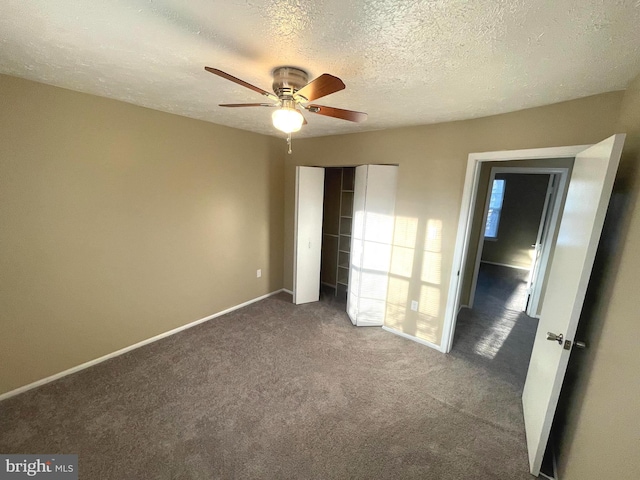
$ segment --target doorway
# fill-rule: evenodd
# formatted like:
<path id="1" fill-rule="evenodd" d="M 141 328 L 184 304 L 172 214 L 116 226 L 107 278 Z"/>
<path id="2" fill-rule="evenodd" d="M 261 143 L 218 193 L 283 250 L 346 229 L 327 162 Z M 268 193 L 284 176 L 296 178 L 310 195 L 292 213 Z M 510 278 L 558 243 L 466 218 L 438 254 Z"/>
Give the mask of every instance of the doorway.
<path id="1" fill-rule="evenodd" d="M 553 257 L 546 282 L 548 286 L 545 294 L 522 397 L 522 407 L 531 474 L 539 475 L 570 353 L 575 344 L 575 336 L 593 263 L 624 142 L 625 134 L 616 134 L 594 145 L 480 153 L 469 155 L 453 264 L 460 268 L 454 269 L 450 279 L 450 292 L 446 307 L 443 333 L 444 351 L 451 352 L 457 313 L 462 295 L 462 276 L 466 268 L 472 234 L 471 226 L 479 192 L 478 185 L 483 163 L 526 159 L 540 165 L 545 159 L 574 157 L 574 161 L 554 248 Z"/>
<path id="2" fill-rule="evenodd" d="M 529 316 L 538 318 L 548 274 L 547 268 L 551 258 L 568 184 L 568 179 L 573 163 L 573 158 L 536 160 L 548 166 L 532 166 L 533 161 L 489 162 L 482 164 L 478 181 L 478 194 L 473 213 L 469 248 L 462 277 L 462 287 L 461 304 L 473 309 L 476 293 L 478 276 L 482 264 L 488 264 L 526 270 L 526 287 L 518 289 L 519 297 L 510 299 L 510 304 L 522 300 L 521 304 L 510 307 L 524 310 Z M 511 276 L 523 276 L 511 271 Z M 499 272 L 504 269 L 492 269 Z"/>
<path id="3" fill-rule="evenodd" d="M 481 365 L 492 374 L 500 378 L 522 396 L 535 340 L 548 272 L 566 195 L 574 159 L 568 157 L 555 159 L 517 160 L 506 162 L 485 162 L 481 168 L 472 227 L 477 238 L 470 240 L 476 245 L 467 252 L 467 265 L 462 275 L 467 288 L 465 304 L 458 312 L 451 354 Z M 550 473 L 549 478 L 553 478 L 553 470 L 546 461 L 541 474 Z"/>
<path id="4" fill-rule="evenodd" d="M 538 322 L 537 306 L 540 296 L 552 241 L 559 218 L 556 207 L 560 201 L 566 185 L 566 176 L 570 162 L 558 159 L 558 165 L 567 165 L 562 168 L 541 168 L 517 166 L 497 167 L 489 163 L 484 166 L 490 173 L 484 186 L 486 201 L 476 203 L 475 221 L 481 223 L 475 252 L 471 250 L 468 271 L 462 275 L 470 278 L 470 288 L 467 304 L 458 313 L 452 353 L 484 365 L 521 392 L 523 388 Z"/>

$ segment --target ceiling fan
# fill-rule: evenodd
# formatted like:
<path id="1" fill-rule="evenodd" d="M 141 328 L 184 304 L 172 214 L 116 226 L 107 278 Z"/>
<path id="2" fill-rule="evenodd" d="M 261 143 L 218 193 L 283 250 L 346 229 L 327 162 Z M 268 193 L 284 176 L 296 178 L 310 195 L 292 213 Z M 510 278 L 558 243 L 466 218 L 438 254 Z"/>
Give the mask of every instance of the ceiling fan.
<path id="1" fill-rule="evenodd" d="M 308 83 L 308 73 L 298 68 L 285 66 L 274 69 L 272 89 L 274 94 L 257 87 L 218 69 L 205 66 L 205 70 L 226 79 L 250 89 L 269 98 L 274 103 L 219 104 L 223 107 L 266 107 L 279 108 L 272 113 L 273 126 L 289 135 L 289 143 L 291 133 L 299 131 L 303 124 L 307 123 L 300 111 L 302 109 L 318 114 L 355 122 L 361 122 L 367 119 L 367 114 L 359 112 L 309 103 L 320 98 L 344 89 L 345 85 L 340 78 L 325 73 Z"/>

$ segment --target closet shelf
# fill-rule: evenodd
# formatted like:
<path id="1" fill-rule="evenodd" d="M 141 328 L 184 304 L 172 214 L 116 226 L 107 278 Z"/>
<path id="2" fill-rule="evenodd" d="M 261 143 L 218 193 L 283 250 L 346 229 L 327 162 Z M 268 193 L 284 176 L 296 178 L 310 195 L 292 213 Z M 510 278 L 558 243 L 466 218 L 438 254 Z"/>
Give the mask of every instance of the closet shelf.
<path id="1" fill-rule="evenodd" d="M 322 279 L 335 287 L 335 294 L 346 298 L 349 279 L 350 255 L 352 236 L 354 189 L 355 167 L 332 167 L 325 170 L 325 184 L 323 214 L 323 227 L 329 231 L 323 231 L 323 250 L 321 259 L 324 277 Z"/>

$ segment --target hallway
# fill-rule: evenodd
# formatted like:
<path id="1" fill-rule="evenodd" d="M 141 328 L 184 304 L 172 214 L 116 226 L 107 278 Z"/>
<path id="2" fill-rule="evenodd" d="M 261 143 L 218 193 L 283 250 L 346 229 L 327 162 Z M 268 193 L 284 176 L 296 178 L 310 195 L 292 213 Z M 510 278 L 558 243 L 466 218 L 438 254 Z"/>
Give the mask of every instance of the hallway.
<path id="1" fill-rule="evenodd" d="M 473 309 L 463 308 L 458 315 L 453 347 L 451 355 L 482 365 L 522 391 L 528 367 L 538 322 L 538 320 L 527 315 L 522 311 L 526 296 L 526 287 L 528 271 L 482 263 L 479 272 L 475 300 Z"/>

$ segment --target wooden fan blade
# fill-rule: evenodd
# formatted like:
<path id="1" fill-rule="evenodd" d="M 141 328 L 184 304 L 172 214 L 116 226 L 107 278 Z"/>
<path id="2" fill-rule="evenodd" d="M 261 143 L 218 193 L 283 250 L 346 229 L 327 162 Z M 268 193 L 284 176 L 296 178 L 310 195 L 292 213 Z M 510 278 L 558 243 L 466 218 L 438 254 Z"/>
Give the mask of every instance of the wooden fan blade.
<path id="1" fill-rule="evenodd" d="M 219 106 L 224 107 L 277 107 L 278 105 L 267 103 L 246 103 L 244 104 L 219 104 Z"/>
<path id="2" fill-rule="evenodd" d="M 295 97 L 304 97 L 308 101 L 312 101 L 344 89 L 345 85 L 340 78 L 325 73 L 309 83 L 296 92 Z"/>
<path id="3" fill-rule="evenodd" d="M 341 119 L 354 122 L 361 122 L 366 120 L 368 116 L 366 113 L 342 109 L 337 108 L 318 105 L 309 105 L 306 107 L 308 111 L 322 115 Z"/>
<path id="4" fill-rule="evenodd" d="M 275 95 L 260 88 L 250 84 L 227 73 L 215 68 L 204 66 L 205 70 L 209 72 L 231 81 L 235 83 L 250 89 L 256 92 L 268 97 L 278 99 Z"/>

